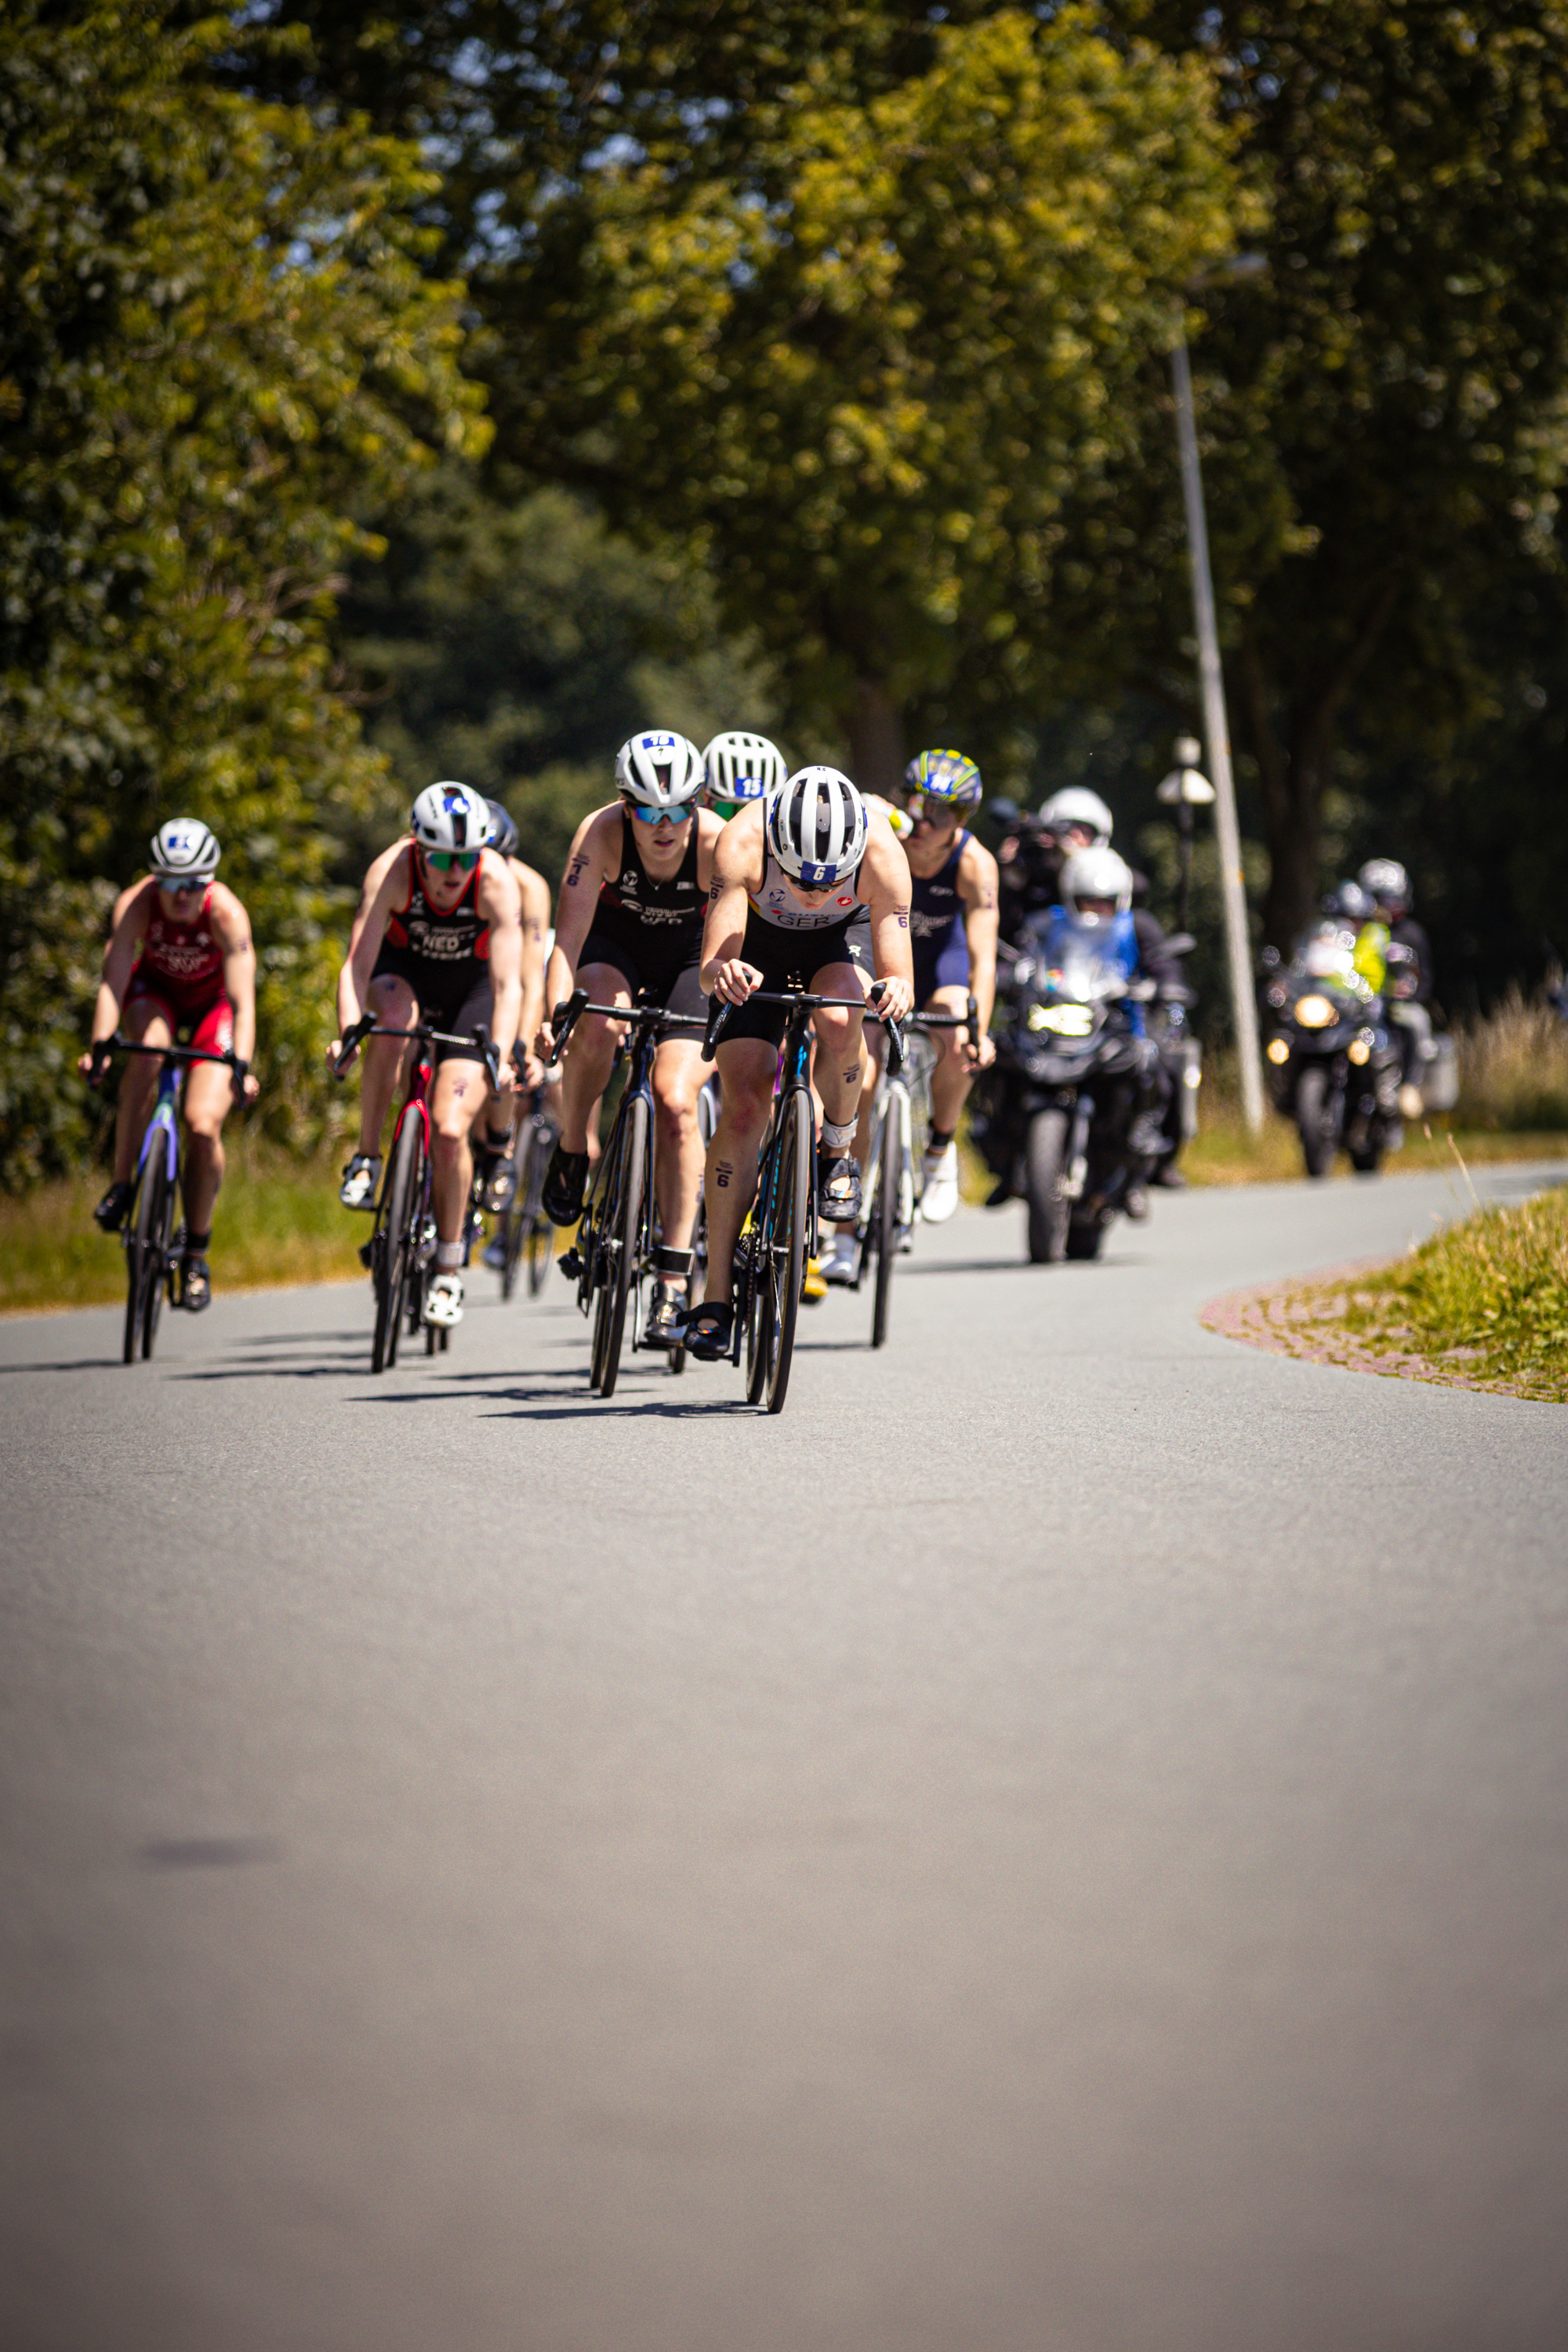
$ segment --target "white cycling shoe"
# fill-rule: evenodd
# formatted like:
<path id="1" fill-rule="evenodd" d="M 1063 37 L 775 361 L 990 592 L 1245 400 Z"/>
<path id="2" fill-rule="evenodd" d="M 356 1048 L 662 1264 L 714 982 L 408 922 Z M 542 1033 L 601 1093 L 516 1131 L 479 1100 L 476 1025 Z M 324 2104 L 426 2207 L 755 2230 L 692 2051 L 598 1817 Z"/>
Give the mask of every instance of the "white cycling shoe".
<path id="1" fill-rule="evenodd" d="M 460 1274 L 446 1271 L 436 1273 L 426 1293 L 422 1310 L 422 1319 L 425 1324 L 449 1328 L 459 1323 L 463 1314 L 464 1286 Z"/>
<path id="2" fill-rule="evenodd" d="M 831 1244 L 819 1259 L 819 1270 L 824 1280 L 829 1285 L 853 1287 L 858 1276 L 860 1253 L 859 1244 L 852 1229 L 841 1229 L 837 1233 Z"/>
<path id="3" fill-rule="evenodd" d="M 947 1221 L 955 1212 L 959 1199 L 958 1164 L 955 1140 L 925 1153 L 923 1164 L 924 1181 L 920 1204 L 921 1217 L 924 1223 L 936 1223 Z"/>

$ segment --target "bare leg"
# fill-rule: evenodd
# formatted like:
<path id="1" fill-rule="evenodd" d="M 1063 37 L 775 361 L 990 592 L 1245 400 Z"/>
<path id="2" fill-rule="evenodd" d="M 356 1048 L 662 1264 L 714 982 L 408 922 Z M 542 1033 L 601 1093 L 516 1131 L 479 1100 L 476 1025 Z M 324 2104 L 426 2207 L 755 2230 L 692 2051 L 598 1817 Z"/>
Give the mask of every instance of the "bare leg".
<path id="1" fill-rule="evenodd" d="M 405 1068 L 411 1047 L 396 1039 L 370 1039 L 362 1049 L 360 1154 L 374 1158 L 380 1157 L 382 1133 L 394 1093 Z M 419 1008 L 409 984 L 394 975 L 384 974 L 372 981 L 367 994 L 367 1007 L 378 1022 L 394 1028 L 410 1029 L 418 1019 Z"/>
<path id="2" fill-rule="evenodd" d="M 742 1039 L 719 1045 L 716 1057 L 721 1082 L 721 1115 L 707 1156 L 704 1196 L 708 1226 L 708 1263 L 705 1304 L 729 1305 L 731 1297 L 734 1249 L 756 1188 L 758 1155 L 773 1101 L 778 1050 L 763 1040 Z"/>
<path id="3" fill-rule="evenodd" d="M 973 1085 L 973 1074 L 966 1058 L 967 1038 L 962 1029 L 931 1032 L 931 1040 L 938 1049 L 938 1058 L 931 1078 L 932 1126 L 946 1135 L 956 1129 L 963 1106 Z M 938 988 L 925 1009 L 934 1013 L 963 1015 L 967 1010 L 967 989 L 954 985 Z"/>
<path id="4" fill-rule="evenodd" d="M 472 1124 L 486 1102 L 489 1087 L 483 1064 L 455 1057 L 440 1064 L 436 1074 L 430 1105 L 432 1134 L 433 1198 L 438 1240 L 449 1244 L 461 1243 L 473 1170 L 469 1136 Z"/>
<path id="5" fill-rule="evenodd" d="M 184 1114 L 189 1138 L 184 1184 L 186 1230 L 199 1235 L 210 1232 L 215 1202 L 226 1171 L 221 1129 L 234 1098 L 230 1072 L 213 1064 L 191 1065 L 184 1089 Z"/>
<path id="6" fill-rule="evenodd" d="M 584 1014 L 575 1024 L 563 1057 L 561 1094 L 561 1150 L 570 1154 L 587 1151 L 589 1123 L 610 1077 L 616 1043 L 624 1032 L 622 1025 L 597 1015 Z M 592 1002 L 631 1006 L 631 993 L 622 974 L 610 965 L 595 965 L 578 973 L 578 985 L 586 989 Z"/>
<path id="7" fill-rule="evenodd" d="M 654 1060 L 652 1081 L 656 1102 L 654 1145 L 655 1186 L 664 1242 L 670 1248 L 684 1250 L 691 1245 L 703 1161 L 696 1104 L 707 1074 L 697 1042 L 677 1037 L 661 1045 Z"/>
<path id="8" fill-rule="evenodd" d="M 115 1181 L 128 1181 L 133 1175 L 142 1141 L 153 1105 L 158 1077 L 163 1065 L 144 1055 L 130 1055 L 121 1080 L 117 1107 L 114 1164 Z M 164 1014 L 145 1000 L 126 1006 L 121 1024 L 122 1033 L 132 1040 L 163 1047 L 174 1042 L 169 1024 Z"/>

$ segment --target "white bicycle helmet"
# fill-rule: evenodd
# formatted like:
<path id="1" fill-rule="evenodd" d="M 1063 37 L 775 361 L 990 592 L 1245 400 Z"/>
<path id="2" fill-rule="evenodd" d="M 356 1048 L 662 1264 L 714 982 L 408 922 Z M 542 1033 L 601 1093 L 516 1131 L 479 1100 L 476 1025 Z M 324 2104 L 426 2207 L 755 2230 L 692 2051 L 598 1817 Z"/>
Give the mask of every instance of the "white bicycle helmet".
<path id="1" fill-rule="evenodd" d="M 687 737 L 665 730 L 644 730 L 623 745 L 616 761 L 616 789 L 647 808 L 660 810 L 681 808 L 694 800 L 704 784 L 703 756 Z"/>
<path id="2" fill-rule="evenodd" d="M 825 765 L 810 765 L 797 772 L 767 798 L 765 824 L 767 842 L 781 869 L 805 887 L 826 887 L 857 870 L 865 854 L 868 831 L 866 806 L 854 783 L 843 772 Z"/>
<path id="3" fill-rule="evenodd" d="M 175 881 L 207 880 L 216 873 L 220 856 L 219 846 L 209 828 L 198 819 L 179 816 L 162 824 L 150 842 L 150 860 L 158 879 Z"/>
<path id="4" fill-rule="evenodd" d="M 1375 857 L 1363 865 L 1358 876 L 1359 886 L 1380 906 L 1394 902 L 1408 909 L 1413 900 L 1406 869 L 1398 861 Z"/>
<path id="5" fill-rule="evenodd" d="M 416 845 L 432 853 L 482 849 L 493 823 L 490 803 L 474 789 L 457 782 L 446 781 L 429 786 L 414 800 L 409 826 Z"/>
<path id="6" fill-rule="evenodd" d="M 1092 830 L 1094 848 L 1102 849 L 1108 845 L 1115 824 L 1112 814 L 1100 796 L 1085 787 L 1068 787 L 1051 795 L 1039 810 L 1039 822 L 1047 831 L 1059 832 L 1070 826 L 1083 826 Z"/>
<path id="7" fill-rule="evenodd" d="M 761 735 L 736 730 L 717 734 L 706 747 L 702 756 L 710 804 L 740 804 L 764 797 L 787 781 L 787 763 L 774 744 Z"/>
<path id="8" fill-rule="evenodd" d="M 1097 845 L 1077 850 L 1063 865 L 1060 880 L 1063 907 L 1078 920 L 1093 925 L 1102 919 L 1097 914 L 1085 914 L 1079 902 L 1084 898 L 1111 899 L 1119 914 L 1130 909 L 1133 876 L 1124 860 L 1110 846 Z"/>

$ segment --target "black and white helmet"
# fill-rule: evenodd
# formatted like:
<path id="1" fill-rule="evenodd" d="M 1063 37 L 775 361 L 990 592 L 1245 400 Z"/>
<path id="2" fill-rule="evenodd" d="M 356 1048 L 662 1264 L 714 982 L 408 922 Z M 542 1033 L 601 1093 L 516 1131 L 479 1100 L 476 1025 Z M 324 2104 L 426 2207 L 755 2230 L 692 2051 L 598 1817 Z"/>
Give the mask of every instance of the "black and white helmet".
<path id="1" fill-rule="evenodd" d="M 1096 914 L 1085 914 L 1080 902 L 1085 899 L 1111 899 L 1118 913 L 1125 913 L 1131 907 L 1132 882 L 1131 871 L 1117 852 L 1107 846 L 1089 846 L 1079 850 L 1067 859 L 1061 869 L 1060 885 L 1063 907 L 1077 919 L 1092 924 L 1101 919 Z"/>
<path id="2" fill-rule="evenodd" d="M 486 843 L 492 823 L 490 803 L 476 790 L 458 782 L 445 781 L 427 787 L 414 801 L 409 826 L 416 845 L 429 852 L 444 852 L 482 849 Z"/>
<path id="3" fill-rule="evenodd" d="M 1412 903 L 1412 896 L 1406 869 L 1398 861 L 1375 857 L 1363 865 L 1358 875 L 1359 885 L 1380 908 L 1395 904 L 1407 910 Z"/>
<path id="4" fill-rule="evenodd" d="M 868 843 L 868 820 L 864 801 L 853 782 L 839 771 L 825 765 L 810 765 L 794 773 L 769 797 L 765 806 L 766 841 L 782 870 L 804 887 L 824 887 L 843 879 L 859 868 Z"/>
<path id="5" fill-rule="evenodd" d="M 716 735 L 706 747 L 702 755 L 710 803 L 738 804 L 764 797 L 784 784 L 789 772 L 783 753 L 766 737 L 734 730 Z"/>
<path id="6" fill-rule="evenodd" d="M 647 808 L 662 810 L 683 807 L 694 800 L 703 787 L 705 773 L 702 755 L 687 737 L 666 730 L 646 730 L 629 739 L 617 754 L 616 768 L 616 789 Z"/>
<path id="7" fill-rule="evenodd" d="M 1062 788 L 1047 799 L 1039 810 L 1039 822 L 1045 830 L 1058 835 L 1070 827 L 1081 827 L 1091 832 L 1093 847 L 1101 849 L 1109 845 L 1115 821 L 1108 806 L 1096 793 L 1084 787 Z"/>
<path id="8" fill-rule="evenodd" d="M 220 856 L 219 845 L 210 829 L 199 820 L 180 816 L 165 822 L 152 837 L 149 855 L 155 876 L 161 880 L 177 881 L 207 880 L 216 873 Z"/>

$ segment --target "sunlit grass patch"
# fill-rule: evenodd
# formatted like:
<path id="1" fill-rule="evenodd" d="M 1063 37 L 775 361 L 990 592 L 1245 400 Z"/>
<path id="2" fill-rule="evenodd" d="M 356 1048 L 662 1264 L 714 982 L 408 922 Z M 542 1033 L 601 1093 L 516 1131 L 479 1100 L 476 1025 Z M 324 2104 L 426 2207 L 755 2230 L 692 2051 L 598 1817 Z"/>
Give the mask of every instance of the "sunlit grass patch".
<path id="1" fill-rule="evenodd" d="M 1545 1401 L 1568 1402 L 1568 1189 L 1559 1188 L 1517 1206 L 1484 1209 L 1434 1236 L 1400 1263 L 1356 1282 L 1342 1308 L 1343 1326 L 1365 1349 L 1418 1359 L 1432 1369 Z"/>
<path id="2" fill-rule="evenodd" d="M 228 1171 L 215 1216 L 211 1260 L 215 1290 L 365 1277 L 355 1253 L 370 1229 L 370 1219 L 345 1212 L 337 1202 L 338 1159 L 307 1163 L 241 1146 L 230 1150 Z M 108 1180 L 102 1171 L 90 1176 L 46 1185 L 19 1199 L 0 1199 L 0 1311 L 120 1302 L 125 1292 L 124 1255 L 119 1240 L 100 1234 L 89 1215 Z"/>

